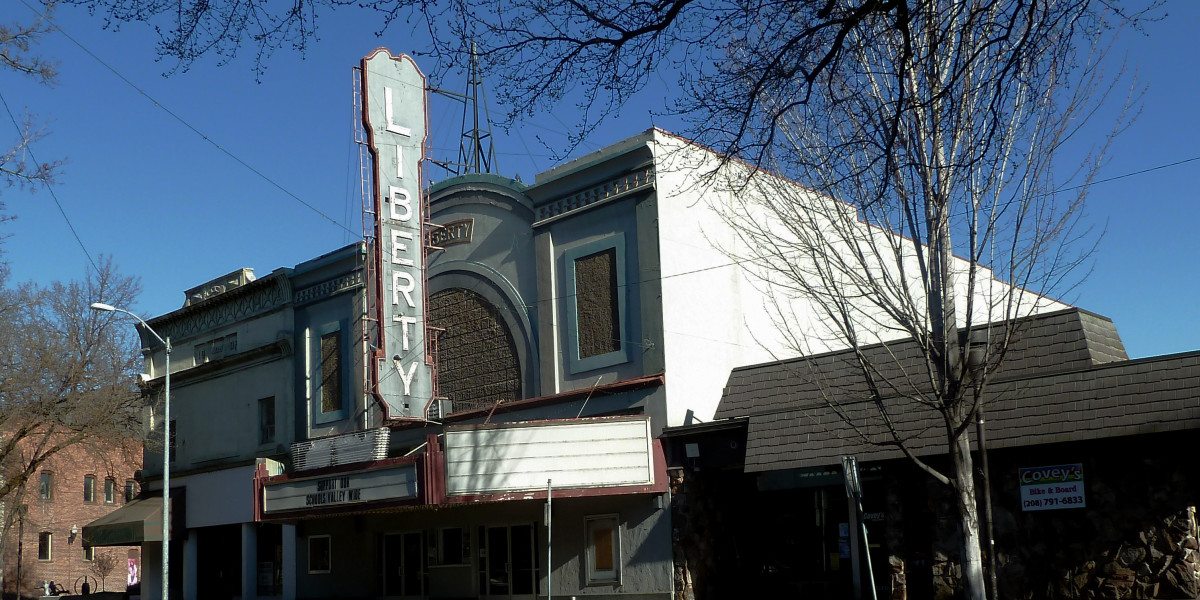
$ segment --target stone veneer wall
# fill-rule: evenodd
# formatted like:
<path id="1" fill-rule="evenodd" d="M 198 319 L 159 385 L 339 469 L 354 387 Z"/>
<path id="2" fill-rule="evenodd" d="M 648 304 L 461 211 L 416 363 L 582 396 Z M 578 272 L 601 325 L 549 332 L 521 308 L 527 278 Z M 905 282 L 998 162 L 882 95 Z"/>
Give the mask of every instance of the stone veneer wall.
<path id="1" fill-rule="evenodd" d="M 1200 500 L 1200 478 L 1185 460 L 1175 456 L 1158 459 L 1136 458 L 1145 448 L 1112 439 L 1108 443 L 1081 446 L 1040 456 L 1037 450 L 1026 449 L 992 462 L 999 588 L 1001 600 L 1179 599 L 1200 597 L 1200 536 L 1195 509 Z M 1017 466 L 1073 463 L 1084 463 L 1086 508 L 1022 512 L 1019 503 L 1019 486 L 1015 477 Z M 953 544 L 957 537 L 957 525 L 947 493 L 930 491 L 930 508 L 951 518 L 935 519 L 936 539 L 931 570 L 935 599 L 956 598 L 961 592 L 961 570 Z"/>

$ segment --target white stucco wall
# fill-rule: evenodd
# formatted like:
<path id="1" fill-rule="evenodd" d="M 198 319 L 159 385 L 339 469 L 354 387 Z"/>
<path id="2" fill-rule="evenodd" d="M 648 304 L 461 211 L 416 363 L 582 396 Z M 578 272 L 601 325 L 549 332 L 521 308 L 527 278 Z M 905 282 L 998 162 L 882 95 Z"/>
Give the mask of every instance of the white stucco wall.
<path id="1" fill-rule="evenodd" d="M 746 167 L 735 163 L 720 168 L 721 179 L 704 178 L 720 166 L 714 154 L 674 136 L 656 131 L 653 140 L 658 201 L 664 337 L 666 349 L 667 401 L 668 425 L 683 425 L 688 409 L 703 422 L 712 419 L 731 369 L 737 367 L 795 357 L 798 349 L 807 355 L 843 349 L 847 344 L 822 321 L 819 305 L 802 298 L 777 302 L 768 292 L 768 285 L 734 258 L 749 256 L 744 244 L 719 211 L 737 211 L 785 238 L 790 234 L 779 223 L 779 217 L 757 206 L 756 195 L 783 193 L 824 207 L 843 206 L 778 178 L 764 176 L 745 186 Z M 1068 307 L 1064 304 L 1026 291 L 1018 297 L 1024 306 L 1017 310 L 1003 310 L 1012 288 L 984 272 L 979 275 L 974 295 L 975 324 L 986 321 L 978 315 L 991 314 L 993 320 Z M 907 335 L 886 325 L 890 320 L 868 302 L 859 302 L 861 344 L 899 338 Z M 857 222 L 857 235 L 882 245 L 898 240 L 895 234 Z M 958 305 L 960 322 L 966 307 L 966 262 L 961 260 Z M 905 262 L 911 281 L 918 281 L 915 258 Z M 829 247 L 848 248 L 834 240 Z M 880 267 L 897 273 L 895 265 Z M 791 340 L 781 334 L 781 328 L 788 330 Z"/>

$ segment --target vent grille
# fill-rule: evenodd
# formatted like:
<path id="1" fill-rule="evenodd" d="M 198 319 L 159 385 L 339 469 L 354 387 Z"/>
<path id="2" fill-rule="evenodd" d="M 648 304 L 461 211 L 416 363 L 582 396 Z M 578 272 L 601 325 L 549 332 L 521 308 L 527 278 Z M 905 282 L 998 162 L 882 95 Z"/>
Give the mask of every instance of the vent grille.
<path id="1" fill-rule="evenodd" d="M 387 457 L 390 435 L 390 430 L 385 427 L 299 442 L 291 444 L 291 453 L 294 470 L 299 471 L 381 460 Z"/>

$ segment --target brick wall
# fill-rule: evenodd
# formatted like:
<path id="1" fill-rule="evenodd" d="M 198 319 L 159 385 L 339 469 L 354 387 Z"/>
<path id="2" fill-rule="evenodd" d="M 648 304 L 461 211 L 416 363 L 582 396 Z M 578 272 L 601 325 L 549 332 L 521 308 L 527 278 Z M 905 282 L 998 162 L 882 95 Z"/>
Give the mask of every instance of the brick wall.
<path id="1" fill-rule="evenodd" d="M 5 542 L 5 592 L 15 591 L 17 579 L 18 534 L 23 530 L 20 547 L 22 591 L 26 594 L 40 593 L 42 580 L 51 580 L 70 591 L 76 591 L 87 577 L 94 591 L 99 591 L 98 578 L 94 570 L 97 562 L 86 560 L 82 541 L 82 530 L 85 525 L 121 507 L 126 503 L 125 487 L 141 464 L 141 444 L 131 444 L 125 448 L 117 447 L 101 449 L 81 446 L 71 447 L 56 454 L 32 477 L 20 502 L 10 502 L 11 506 L 24 503 L 26 508 L 23 527 L 15 523 Z M 103 559 L 105 554 L 115 558 L 116 566 L 104 581 L 106 590 L 125 591 L 129 558 L 139 559 L 140 549 L 136 547 L 95 548 L 95 557 Z M 41 472 L 50 473 L 51 491 L 49 500 L 41 497 Z M 39 559 L 39 545 L 44 533 L 49 533 L 49 560 Z M 85 479 L 88 475 L 96 478 L 92 502 L 85 501 Z M 105 480 L 114 481 L 112 502 L 106 502 Z M 139 490 L 135 483 L 134 494 Z"/>

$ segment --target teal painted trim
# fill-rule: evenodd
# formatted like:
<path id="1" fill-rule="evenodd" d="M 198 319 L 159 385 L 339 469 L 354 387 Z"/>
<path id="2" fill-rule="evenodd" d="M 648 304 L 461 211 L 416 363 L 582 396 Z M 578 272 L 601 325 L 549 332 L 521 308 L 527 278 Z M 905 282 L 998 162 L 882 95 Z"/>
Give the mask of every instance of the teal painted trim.
<path id="1" fill-rule="evenodd" d="M 327 323 L 312 329 L 314 344 L 309 350 L 312 371 L 309 375 L 314 382 L 310 408 L 313 425 L 324 425 L 345 419 L 348 415 L 351 396 L 349 392 L 350 388 L 348 353 L 348 323 L 344 320 Z M 339 359 L 341 367 L 341 409 L 337 411 L 321 412 L 321 396 L 322 392 L 321 371 L 321 357 L 320 340 L 322 336 L 338 331 L 340 342 L 340 354 Z"/>
<path id="2" fill-rule="evenodd" d="M 529 186 L 523 183 L 501 175 L 486 173 L 469 173 L 442 180 L 430 186 L 427 191 L 431 195 L 436 194 L 447 188 L 464 184 L 475 184 L 482 183 L 496 185 L 520 193 Z"/>
<path id="3" fill-rule="evenodd" d="M 565 352 L 567 359 L 567 370 L 571 375 L 628 362 L 629 358 L 627 344 L 628 331 L 626 322 L 628 310 L 626 299 L 626 269 L 624 233 L 617 233 L 605 238 L 566 250 L 563 254 L 564 266 L 564 290 L 566 299 L 567 316 L 565 326 L 567 336 Z M 583 358 L 579 357 L 577 297 L 577 291 L 575 283 L 575 262 L 580 258 L 600 252 L 615 248 L 616 260 L 615 268 L 617 277 L 617 300 L 619 349 L 609 353 Z"/>
<path id="4" fill-rule="evenodd" d="M 428 269 L 428 279 L 431 284 L 435 276 L 452 271 L 460 270 L 480 275 L 494 283 L 502 282 L 504 286 L 499 286 L 509 297 L 515 307 L 521 307 L 524 311 L 528 309 L 515 285 L 505 276 L 489 265 L 475 261 L 463 260 L 459 259 L 440 262 Z M 522 319 L 528 324 L 527 317 Z"/>
<path id="5" fill-rule="evenodd" d="M 538 188 L 558 181 L 596 166 L 604 162 L 629 153 L 640 150 L 648 146 L 653 139 L 655 130 L 651 128 L 641 133 L 571 161 L 535 175 L 535 181 L 531 188 Z"/>

